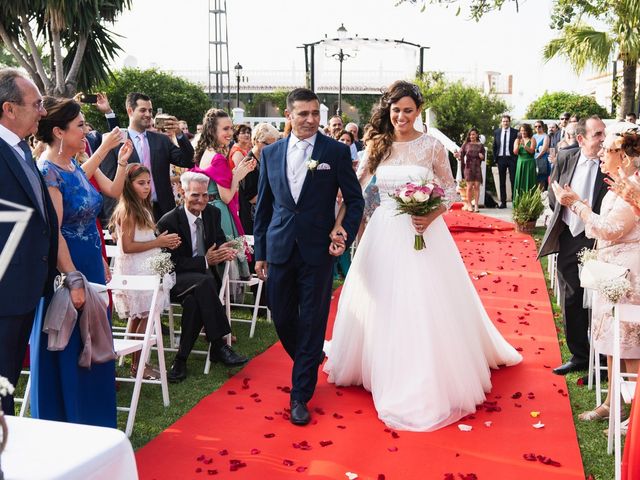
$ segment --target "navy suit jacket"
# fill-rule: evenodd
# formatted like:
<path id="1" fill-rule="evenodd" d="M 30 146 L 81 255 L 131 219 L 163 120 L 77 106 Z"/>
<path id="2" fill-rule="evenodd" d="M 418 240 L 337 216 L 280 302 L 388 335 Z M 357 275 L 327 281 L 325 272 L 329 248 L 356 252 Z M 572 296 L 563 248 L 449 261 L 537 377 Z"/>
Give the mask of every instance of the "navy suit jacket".
<path id="1" fill-rule="evenodd" d="M 34 210 L 12 259 L 0 283 L 0 316 L 22 315 L 34 310 L 41 296 L 52 292 L 54 278 L 57 273 L 58 229 L 57 217 L 46 186 L 40 174 L 39 178 L 44 192 L 45 217 L 41 213 L 32 187 L 11 146 L 0 138 L 0 198 L 28 207 Z M 0 249 L 4 248 L 12 228 L 13 223 L 0 223 Z M 13 210 L 4 206 L 0 206 L 1 210 Z"/>
<path id="2" fill-rule="evenodd" d="M 301 256 L 307 264 L 317 266 L 331 259 L 328 249 L 330 242 L 329 235 L 335 223 L 335 208 L 337 192 L 340 188 L 347 209 L 342 225 L 348 236 L 347 247 L 354 240 L 362 217 L 364 202 L 361 189 L 352 166 L 349 147 L 318 132 L 311 157 L 319 163 L 317 169 L 308 171 L 297 203 L 293 200 L 286 173 L 288 137 L 264 148 L 261 154 L 261 161 L 256 214 L 254 226 L 254 247 L 256 260 L 279 264 L 287 262 L 297 242 Z"/>
<path id="3" fill-rule="evenodd" d="M 93 130 L 86 134 L 86 139 L 89 144 L 92 153 L 96 151 L 100 146 L 102 142 L 102 133 L 96 130 Z M 110 118 L 106 118 L 107 126 L 107 132 L 109 132 L 120 125 L 119 124 L 117 117 L 112 117 Z"/>
<path id="4" fill-rule="evenodd" d="M 493 155 L 494 162 L 498 163 L 498 155 L 502 150 L 502 128 L 494 130 Z M 514 161 L 517 160 L 517 156 L 513 152 L 515 141 L 519 132 L 515 128 L 510 128 L 510 135 L 508 149 L 508 154 Z"/>
<path id="5" fill-rule="evenodd" d="M 184 134 L 178 141 L 179 147 L 174 144 L 166 135 L 154 132 L 147 132 L 147 139 L 149 144 L 151 160 L 151 171 L 161 216 L 172 210 L 176 205 L 170 178 L 170 164 L 182 167 L 189 168 L 193 167 L 194 148 Z M 117 158 L 121 145 L 110 151 L 99 167 L 108 178 L 114 179 L 117 168 Z M 103 195 L 104 201 L 103 212 L 101 216 L 104 225 L 106 226 L 117 201 Z M 127 163 L 141 163 L 135 147 Z"/>

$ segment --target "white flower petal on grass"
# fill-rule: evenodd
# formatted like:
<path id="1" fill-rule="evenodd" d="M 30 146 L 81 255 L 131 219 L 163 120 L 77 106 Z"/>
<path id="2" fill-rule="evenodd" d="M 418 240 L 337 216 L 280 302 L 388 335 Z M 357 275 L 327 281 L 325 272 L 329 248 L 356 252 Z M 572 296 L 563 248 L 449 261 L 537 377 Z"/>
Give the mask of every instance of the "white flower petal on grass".
<path id="1" fill-rule="evenodd" d="M 462 432 L 467 432 L 472 430 L 473 428 L 472 426 L 464 424 L 459 424 L 458 426 L 459 430 L 464 431 Z"/>

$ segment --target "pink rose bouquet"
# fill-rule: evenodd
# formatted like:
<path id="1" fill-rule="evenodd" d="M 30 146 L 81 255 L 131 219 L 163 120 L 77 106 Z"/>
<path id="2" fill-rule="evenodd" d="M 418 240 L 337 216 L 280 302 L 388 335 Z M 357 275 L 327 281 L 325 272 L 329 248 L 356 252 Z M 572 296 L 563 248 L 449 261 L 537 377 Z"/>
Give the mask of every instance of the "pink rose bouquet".
<path id="1" fill-rule="evenodd" d="M 423 216 L 437 209 L 441 204 L 445 194 L 444 189 L 432 181 L 419 184 L 408 183 L 401 187 L 397 188 L 391 196 L 396 202 L 398 214 L 406 214 L 414 216 Z M 414 243 L 414 250 L 421 250 L 425 248 L 424 239 L 422 235 L 415 234 Z"/>

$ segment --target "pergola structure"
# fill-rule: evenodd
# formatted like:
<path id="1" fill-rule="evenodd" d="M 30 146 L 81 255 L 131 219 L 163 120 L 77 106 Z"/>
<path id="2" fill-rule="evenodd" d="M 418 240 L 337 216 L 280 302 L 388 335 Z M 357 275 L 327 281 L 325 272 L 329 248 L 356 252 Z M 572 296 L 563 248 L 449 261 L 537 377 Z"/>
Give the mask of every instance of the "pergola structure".
<path id="1" fill-rule="evenodd" d="M 406 41 L 403 39 L 383 39 L 363 37 L 351 37 L 343 38 L 339 37 L 322 39 L 311 43 L 306 43 L 299 47 L 304 49 L 305 59 L 306 87 L 316 92 L 315 63 L 315 58 L 317 47 L 333 47 L 340 52 L 333 55 L 341 64 L 345 56 L 350 56 L 344 53 L 345 50 L 357 51 L 362 47 L 369 47 L 378 48 L 403 46 L 417 49 L 419 54 L 419 63 L 417 67 L 417 73 L 421 76 L 424 72 L 424 51 L 430 47 Z M 346 32 L 343 25 L 338 29 L 338 33 Z"/>

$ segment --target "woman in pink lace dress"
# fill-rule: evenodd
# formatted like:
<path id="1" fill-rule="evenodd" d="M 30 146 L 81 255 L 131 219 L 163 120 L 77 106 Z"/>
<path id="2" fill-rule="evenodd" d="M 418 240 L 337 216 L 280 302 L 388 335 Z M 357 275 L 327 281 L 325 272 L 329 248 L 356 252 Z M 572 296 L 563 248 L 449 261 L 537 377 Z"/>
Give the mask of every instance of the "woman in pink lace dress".
<path id="1" fill-rule="evenodd" d="M 598 260 L 623 266 L 630 269 L 631 293 L 625 298 L 621 299 L 620 303 L 640 304 L 640 225 L 637 215 L 632 206 L 612 190 L 604 197 L 599 214 L 594 213 L 588 204 L 567 186 L 561 187 L 556 182 L 553 186 L 558 202 L 567 207 L 584 222 L 586 237 L 595 238 Z M 600 169 L 614 180 L 620 179 L 620 173 L 626 178 L 634 177 L 640 165 L 640 135 L 636 129 L 619 134 L 610 132 L 605 139 L 600 155 L 602 160 Z M 611 357 L 613 350 L 612 305 L 600 292 L 595 292 L 592 305 L 593 331 L 592 341 L 595 342 L 596 351 L 607 355 L 609 371 L 611 376 Z M 637 319 L 625 318 L 621 324 L 621 356 L 628 372 L 637 372 L 640 358 L 640 324 Z M 582 413 L 579 417 L 583 421 L 604 420 L 609 417 L 609 394 L 604 403 L 593 410 Z"/>

